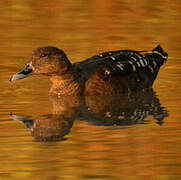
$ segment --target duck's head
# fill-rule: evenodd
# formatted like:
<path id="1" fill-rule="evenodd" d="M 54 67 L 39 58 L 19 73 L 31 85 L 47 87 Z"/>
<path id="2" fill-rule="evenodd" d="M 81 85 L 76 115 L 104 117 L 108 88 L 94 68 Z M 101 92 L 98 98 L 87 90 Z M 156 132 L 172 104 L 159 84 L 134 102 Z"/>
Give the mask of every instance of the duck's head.
<path id="1" fill-rule="evenodd" d="M 55 47 L 48 46 L 46 47 L 41 47 L 34 50 L 31 55 L 29 61 L 29 63 L 19 72 L 10 77 L 10 81 L 21 79 L 33 74 L 42 74 L 50 76 L 57 75 L 61 75 L 67 72 L 71 66 L 71 64 L 70 62 L 63 51 Z"/>

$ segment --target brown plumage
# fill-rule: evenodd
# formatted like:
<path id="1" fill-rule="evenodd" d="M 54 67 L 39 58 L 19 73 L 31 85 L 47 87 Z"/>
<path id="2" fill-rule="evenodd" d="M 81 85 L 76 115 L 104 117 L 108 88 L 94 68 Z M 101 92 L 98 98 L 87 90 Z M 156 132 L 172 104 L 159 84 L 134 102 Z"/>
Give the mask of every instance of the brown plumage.
<path id="1" fill-rule="evenodd" d="M 43 74 L 49 76 L 52 83 L 52 86 L 49 93 L 51 95 L 56 95 L 60 96 L 65 95 L 107 95 L 119 93 L 120 94 L 133 92 L 137 92 L 152 88 L 153 83 L 157 75 L 160 68 L 167 58 L 168 54 L 164 52 L 160 45 L 156 47 L 156 48 L 150 51 L 142 51 L 122 50 L 105 52 L 92 57 L 83 61 L 71 64 L 67 57 L 63 51 L 55 47 L 43 47 L 35 49 L 30 57 L 29 63 L 26 66 L 22 71 L 14 75 L 10 79 L 10 81 L 21 79 L 31 74 Z"/>

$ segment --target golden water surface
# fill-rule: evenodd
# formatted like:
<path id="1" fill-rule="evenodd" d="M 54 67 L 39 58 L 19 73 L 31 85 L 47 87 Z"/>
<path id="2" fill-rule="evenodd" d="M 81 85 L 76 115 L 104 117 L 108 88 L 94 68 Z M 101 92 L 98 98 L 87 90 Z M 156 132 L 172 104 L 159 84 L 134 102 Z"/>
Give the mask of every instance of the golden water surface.
<path id="1" fill-rule="evenodd" d="M 0 180 L 17 180 L 21 179 L 32 180 L 48 180 L 69 179 L 74 180 L 91 179 L 130 179 L 160 179 L 181 179 L 181 58 L 181 4 L 179 0 L 92 0 L 88 1 L 82 0 L 41 0 L 37 1 L 27 0 L 0 1 L 0 123 Z M 107 50 L 127 49 L 144 50 L 153 48 L 160 43 L 169 55 L 167 63 L 162 67 L 155 83 L 153 92 L 128 99 L 124 97 L 73 99 L 75 98 L 49 99 L 47 94 L 51 84 L 46 76 L 34 76 L 12 83 L 8 81 L 10 76 L 21 69 L 25 65 L 32 50 L 37 47 L 51 45 L 64 49 L 72 63 Z"/>

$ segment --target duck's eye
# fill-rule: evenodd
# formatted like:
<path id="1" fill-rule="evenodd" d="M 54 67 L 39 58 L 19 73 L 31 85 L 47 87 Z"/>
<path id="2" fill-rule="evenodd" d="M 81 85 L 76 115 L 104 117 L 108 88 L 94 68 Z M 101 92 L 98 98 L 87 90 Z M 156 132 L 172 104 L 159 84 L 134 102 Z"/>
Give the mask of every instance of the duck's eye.
<path id="1" fill-rule="evenodd" d="M 48 54 L 44 54 L 44 53 L 39 56 L 41 57 L 46 57 L 47 55 Z"/>

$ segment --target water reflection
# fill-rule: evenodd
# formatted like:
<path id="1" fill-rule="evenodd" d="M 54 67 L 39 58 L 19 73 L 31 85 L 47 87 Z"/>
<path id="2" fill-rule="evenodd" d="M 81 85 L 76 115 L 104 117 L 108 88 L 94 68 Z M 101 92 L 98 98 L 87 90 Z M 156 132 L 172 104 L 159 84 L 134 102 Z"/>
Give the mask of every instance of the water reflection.
<path id="1" fill-rule="evenodd" d="M 127 125 L 140 124 L 144 123 L 144 119 L 149 116 L 152 116 L 160 126 L 161 125 L 163 124 L 163 119 L 168 116 L 168 114 L 167 109 L 166 111 L 164 107 L 162 107 L 159 100 L 156 96 L 155 92 L 151 91 L 147 92 L 143 92 L 139 94 L 134 94 L 130 96 L 123 96 L 99 97 L 86 97 L 86 105 L 87 109 L 83 111 L 80 117 L 85 119 L 91 123 L 91 124 L 98 125 L 110 126 L 111 125 Z M 88 110 L 87 112 L 85 111 Z"/>
<path id="2" fill-rule="evenodd" d="M 100 96 L 94 97 L 90 96 L 84 97 L 51 97 L 50 100 L 52 103 L 52 110 L 51 114 L 40 116 L 34 119 L 30 116 L 26 115 L 18 115 L 11 113 L 13 120 L 19 120 L 23 122 L 26 128 L 30 130 L 32 135 L 36 141 L 56 141 L 65 140 L 64 136 L 69 133 L 75 119 L 88 122 L 94 125 L 107 126 L 111 126 L 115 125 L 118 126 L 139 124 L 143 124 L 145 119 L 149 116 L 151 116 L 155 119 L 157 124 L 162 125 L 163 123 L 163 119 L 168 116 L 168 112 L 165 108 L 161 106 L 159 99 L 153 91 L 143 92 L 139 94 L 128 96 L 123 96 L 121 95 L 101 97 Z"/>

